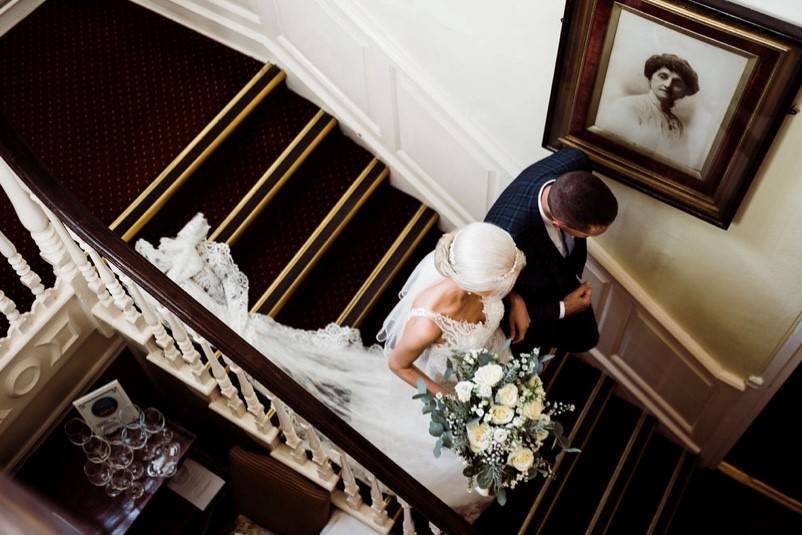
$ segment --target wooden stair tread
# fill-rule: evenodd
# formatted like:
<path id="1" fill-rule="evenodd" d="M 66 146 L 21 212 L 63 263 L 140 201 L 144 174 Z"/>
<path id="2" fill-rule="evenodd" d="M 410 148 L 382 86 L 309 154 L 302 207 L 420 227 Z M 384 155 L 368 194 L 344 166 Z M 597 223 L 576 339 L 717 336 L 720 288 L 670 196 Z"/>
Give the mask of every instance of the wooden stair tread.
<path id="1" fill-rule="evenodd" d="M 533 533 L 583 533 L 593 516 L 596 505 L 602 496 L 639 416 L 640 411 L 622 399 L 613 396 L 602 413 L 586 445 L 582 447 L 583 451 L 574 457 L 573 470 L 561 479 L 556 500 L 552 505 L 545 519 L 540 521 Z"/>
<path id="2" fill-rule="evenodd" d="M 153 241 L 162 236 L 173 236 L 195 213 L 203 212 L 213 230 L 222 221 L 317 111 L 316 107 L 281 84 L 251 114 L 213 153 L 192 175 L 182 187 L 167 201 L 154 218 L 147 223 L 138 236 Z"/>
<path id="3" fill-rule="evenodd" d="M 682 451 L 680 447 L 661 435 L 655 435 L 649 443 L 644 454 L 644 461 L 639 464 L 615 513 L 607 528 L 607 533 L 613 534 L 620 533 L 646 533 L 657 510 L 664 491 L 668 485 Z"/>
<path id="4" fill-rule="evenodd" d="M 266 96 L 282 83 L 286 75 L 278 68 L 267 63 L 218 113 L 172 161 L 159 174 L 115 220 L 109 227 L 118 232 L 126 242 L 133 239 L 175 193 L 181 189 L 197 170 L 259 105 Z"/>
<path id="5" fill-rule="evenodd" d="M 232 246 L 232 253 L 239 266 L 250 279 L 249 303 L 255 304 L 328 213 L 337 203 L 372 159 L 371 155 L 340 134 L 326 138 L 312 156 L 296 173 L 246 231 Z"/>
<path id="6" fill-rule="evenodd" d="M 395 278 L 382 295 L 360 327 L 363 342 L 369 345 L 376 342 L 376 336 L 381 326 L 383 321 L 398 301 L 398 295 L 407 279 L 422 258 L 433 250 L 440 236 L 439 232 L 435 231 L 429 233 L 415 249 L 403 267 L 397 274 Z"/>
<path id="7" fill-rule="evenodd" d="M 419 207 L 421 203 L 387 184 L 383 184 L 376 192 L 333 245 L 332 249 L 316 267 L 294 297 L 277 318 L 279 322 L 299 328 L 316 329 L 335 321 L 376 265 Z"/>

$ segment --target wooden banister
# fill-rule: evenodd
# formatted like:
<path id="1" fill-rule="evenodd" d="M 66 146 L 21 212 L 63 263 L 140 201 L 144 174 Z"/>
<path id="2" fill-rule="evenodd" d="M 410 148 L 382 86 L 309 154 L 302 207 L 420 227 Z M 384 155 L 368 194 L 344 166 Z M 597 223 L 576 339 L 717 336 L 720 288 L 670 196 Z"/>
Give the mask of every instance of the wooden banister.
<path id="1" fill-rule="evenodd" d="M 110 230 L 99 220 L 70 192 L 63 188 L 32 152 L 19 138 L 5 119 L 0 116 L 0 155 L 23 182 L 53 213 L 85 243 L 94 249 L 200 335 L 211 343 L 272 392 L 294 411 L 332 441 L 409 504 L 446 533 L 465 534 L 478 533 L 476 529 L 356 431 L 219 319 L 207 310 Z"/>

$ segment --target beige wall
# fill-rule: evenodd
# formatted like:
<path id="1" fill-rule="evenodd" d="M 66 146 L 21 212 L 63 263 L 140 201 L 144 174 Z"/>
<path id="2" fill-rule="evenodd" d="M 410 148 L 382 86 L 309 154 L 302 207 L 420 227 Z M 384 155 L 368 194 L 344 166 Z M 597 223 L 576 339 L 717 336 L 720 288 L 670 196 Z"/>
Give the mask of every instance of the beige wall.
<path id="1" fill-rule="evenodd" d="M 788 119 L 729 230 L 723 231 L 615 182 L 610 182 L 621 204 L 621 217 L 599 242 L 690 335 L 725 366 L 742 375 L 760 374 L 802 311 L 802 116 Z M 560 29 L 563 1 L 508 0 L 500 4 L 477 0 L 353 0 L 450 100 L 459 113 L 466 117 L 520 168 L 548 154 L 540 147 Z M 777 1 L 765 8 L 774 14 L 802 23 L 802 13 Z M 758 7 L 758 0 L 741 0 L 743 4 Z"/>

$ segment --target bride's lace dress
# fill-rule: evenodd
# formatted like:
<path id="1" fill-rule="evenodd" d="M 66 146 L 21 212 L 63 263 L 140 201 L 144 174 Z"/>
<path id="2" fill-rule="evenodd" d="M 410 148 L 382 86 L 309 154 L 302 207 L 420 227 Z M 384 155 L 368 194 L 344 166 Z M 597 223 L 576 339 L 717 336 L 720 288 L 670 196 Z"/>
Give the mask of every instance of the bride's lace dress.
<path id="1" fill-rule="evenodd" d="M 462 475 L 462 459 L 444 448 L 441 457 L 435 458 L 432 452 L 435 439 L 428 433 L 429 417 L 421 413 L 422 403 L 412 399 L 415 389 L 394 375 L 387 366 L 385 354 L 394 344 L 409 316 L 423 316 L 436 323 L 443 333 L 441 341 L 429 347 L 416 362 L 416 366 L 437 382 L 442 382 L 448 359 L 454 349 L 487 348 L 496 351 L 505 351 L 505 340 L 499 326 L 504 310 L 501 299 L 485 299 L 484 304 L 484 321 L 477 323 L 458 321 L 435 312 L 410 306 L 416 295 L 441 279 L 435 272 L 431 254 L 422 261 L 407 283 L 400 302 L 386 322 L 380 338 L 386 341 L 387 349 L 377 345 L 364 347 L 358 330 L 333 324 L 316 331 L 295 329 L 278 323 L 268 316 L 247 312 L 248 280 L 232 260 L 228 245 L 206 241 L 209 227 L 202 215 L 198 214 L 173 238 L 162 238 L 158 248 L 140 240 L 135 248 L 212 312 L 238 332 L 255 347 L 338 414 L 379 449 L 452 507 L 472 519 L 489 499 L 467 489 L 468 480 Z"/>

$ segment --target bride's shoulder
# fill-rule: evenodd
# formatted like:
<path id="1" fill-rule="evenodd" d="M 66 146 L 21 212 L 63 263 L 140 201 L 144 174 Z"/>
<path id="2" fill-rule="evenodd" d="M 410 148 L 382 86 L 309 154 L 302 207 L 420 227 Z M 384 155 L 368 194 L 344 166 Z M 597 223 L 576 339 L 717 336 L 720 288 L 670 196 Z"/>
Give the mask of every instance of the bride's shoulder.
<path id="1" fill-rule="evenodd" d="M 462 293 L 458 287 L 449 280 L 445 280 L 420 292 L 413 300 L 411 307 L 426 310 L 447 316 L 459 309 L 461 302 Z"/>

